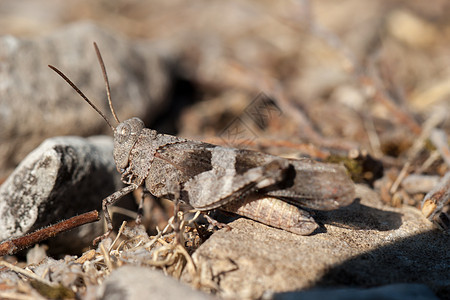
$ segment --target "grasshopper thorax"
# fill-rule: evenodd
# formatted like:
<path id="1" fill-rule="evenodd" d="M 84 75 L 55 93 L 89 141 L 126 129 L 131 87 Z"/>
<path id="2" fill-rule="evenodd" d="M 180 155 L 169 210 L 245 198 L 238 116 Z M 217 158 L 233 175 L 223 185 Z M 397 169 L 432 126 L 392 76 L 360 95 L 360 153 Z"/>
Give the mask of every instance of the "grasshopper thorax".
<path id="1" fill-rule="evenodd" d="M 140 119 L 136 117 L 132 118 L 122 122 L 115 128 L 114 133 L 114 147 L 113 154 L 117 169 L 121 173 L 123 173 L 125 168 L 128 166 L 129 162 L 130 153 L 138 139 L 144 126 L 144 122 Z"/>

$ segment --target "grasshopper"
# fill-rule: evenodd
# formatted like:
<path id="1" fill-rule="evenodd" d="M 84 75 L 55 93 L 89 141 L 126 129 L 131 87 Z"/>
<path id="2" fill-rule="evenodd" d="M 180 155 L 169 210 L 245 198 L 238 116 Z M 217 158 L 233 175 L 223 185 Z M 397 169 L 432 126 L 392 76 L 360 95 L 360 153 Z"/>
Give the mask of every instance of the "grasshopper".
<path id="1" fill-rule="evenodd" d="M 113 229 L 108 207 L 125 195 L 142 186 L 154 196 L 184 202 L 196 210 L 203 212 L 218 209 L 233 212 L 271 226 L 284 229 L 297 234 L 307 235 L 313 232 L 318 226 L 308 212 L 298 207 L 322 210 L 330 210 L 351 204 L 355 196 L 354 185 L 343 166 L 317 162 L 310 159 L 289 159 L 254 151 L 219 146 L 199 141 L 190 140 L 170 135 L 161 134 L 154 130 L 145 128 L 143 121 L 136 117 L 120 122 L 113 108 L 108 78 L 103 60 L 96 43 L 93 43 L 105 82 L 107 96 L 111 112 L 118 125 L 114 128 L 107 118 L 78 88 L 72 81 L 54 66 L 48 66 L 59 75 L 104 119 L 114 133 L 114 147 L 113 154 L 117 169 L 126 186 L 104 199 L 102 204 L 108 231 L 98 239 L 106 238 Z"/>

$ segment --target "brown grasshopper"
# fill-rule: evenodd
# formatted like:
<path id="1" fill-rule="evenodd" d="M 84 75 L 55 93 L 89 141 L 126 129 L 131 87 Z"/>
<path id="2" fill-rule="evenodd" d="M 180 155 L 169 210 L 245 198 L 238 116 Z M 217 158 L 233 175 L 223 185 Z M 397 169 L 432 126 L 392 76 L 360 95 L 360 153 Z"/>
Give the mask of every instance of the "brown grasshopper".
<path id="1" fill-rule="evenodd" d="M 303 235 L 311 234 L 318 226 L 310 214 L 296 206 L 302 206 L 313 209 L 330 210 L 351 204 L 354 198 L 354 185 L 347 175 L 343 166 L 322 163 L 307 159 L 287 159 L 255 151 L 230 148 L 158 133 L 145 127 L 143 121 L 136 117 L 120 122 L 112 106 L 109 83 L 104 63 L 97 45 L 93 43 L 105 82 L 110 109 L 117 123 L 117 127 L 112 126 L 104 114 L 58 69 L 50 65 L 48 66 L 58 74 L 90 105 L 99 113 L 114 132 L 114 147 L 113 154 L 117 169 L 121 173 L 121 177 L 126 186 L 103 200 L 102 205 L 108 229 L 101 238 L 107 237 L 113 229 L 108 207 L 125 195 L 142 186 L 156 197 L 162 197 L 186 203 L 196 210 L 205 211 L 220 209 L 236 213 L 266 224 Z"/>

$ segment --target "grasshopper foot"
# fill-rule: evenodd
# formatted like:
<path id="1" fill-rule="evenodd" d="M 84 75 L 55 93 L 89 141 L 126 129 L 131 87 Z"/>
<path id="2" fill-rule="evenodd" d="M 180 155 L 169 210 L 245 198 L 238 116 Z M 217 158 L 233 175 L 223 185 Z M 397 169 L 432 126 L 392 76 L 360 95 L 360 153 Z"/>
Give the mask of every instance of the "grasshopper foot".
<path id="1" fill-rule="evenodd" d="M 97 246 L 99 242 L 100 242 L 105 239 L 111 234 L 112 230 L 108 230 L 106 233 L 100 236 L 99 236 L 93 240 L 93 246 Z"/>
<path id="2" fill-rule="evenodd" d="M 223 223 L 220 222 L 214 219 L 207 214 L 205 213 L 203 214 L 206 219 L 210 224 L 210 226 L 216 227 L 220 229 L 224 228 L 228 231 L 229 231 L 233 228 L 227 224 Z"/>

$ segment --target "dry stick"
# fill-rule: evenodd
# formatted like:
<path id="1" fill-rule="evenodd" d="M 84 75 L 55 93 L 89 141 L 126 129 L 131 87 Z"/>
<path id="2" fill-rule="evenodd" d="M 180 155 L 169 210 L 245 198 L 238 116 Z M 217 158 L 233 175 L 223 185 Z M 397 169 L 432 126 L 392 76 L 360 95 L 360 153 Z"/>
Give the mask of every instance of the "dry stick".
<path id="1" fill-rule="evenodd" d="M 415 158 L 424 147 L 427 139 L 432 138 L 430 135 L 440 123 L 442 123 L 446 117 L 446 113 L 438 112 L 433 113 L 423 124 L 422 127 L 422 131 L 420 135 L 416 138 L 412 146 L 408 150 L 406 155 L 408 160 L 411 161 Z"/>
<path id="2" fill-rule="evenodd" d="M 450 150 L 448 144 L 446 132 L 441 129 L 433 129 L 430 135 L 430 139 L 431 141 L 437 149 L 437 150 L 442 157 L 446 163 L 450 168 Z"/>
<path id="3" fill-rule="evenodd" d="M 111 271 L 113 270 L 113 266 L 110 257 L 110 253 L 107 251 L 106 250 L 104 246 L 104 243 L 100 243 L 100 250 L 103 256 L 104 261 L 108 269 Z"/>
<path id="4" fill-rule="evenodd" d="M 435 113 L 423 123 L 422 131 L 413 144 L 409 149 L 407 153 L 407 160 L 402 169 L 400 173 L 394 183 L 390 189 L 390 193 L 394 194 L 404 178 L 407 176 L 407 173 L 412 161 L 416 158 L 419 152 L 423 149 L 428 138 L 432 139 L 431 134 L 437 131 L 435 127 L 443 121 L 445 117 L 445 114 L 439 112 Z M 446 137 L 444 132 L 444 136 L 446 140 Z"/>
<path id="5" fill-rule="evenodd" d="M 49 281 L 41 277 L 29 270 L 21 268 L 5 261 L 0 261 L 0 266 L 2 266 L 6 267 L 15 272 L 26 276 L 29 278 L 33 279 L 46 285 L 52 286 L 56 286 L 58 284 Z"/>
<path id="6" fill-rule="evenodd" d="M 410 162 L 409 161 L 405 163 L 398 176 L 392 185 L 389 191 L 391 195 L 395 193 L 403 180 L 407 175 L 408 174 L 408 170 L 410 166 Z"/>
<path id="7" fill-rule="evenodd" d="M 376 158 L 380 158 L 383 157 L 383 153 L 381 149 L 381 144 L 380 139 L 376 131 L 372 116 L 368 113 L 363 119 L 369 142 L 371 148 L 373 153 Z"/>
<path id="8" fill-rule="evenodd" d="M 16 292 L 14 292 L 0 291 L 0 299 L 6 299 L 25 300 L 30 300 L 43 299 L 47 299 L 37 295 L 28 295 Z"/>
<path id="9" fill-rule="evenodd" d="M 55 236 L 61 233 L 72 229 L 85 224 L 94 222 L 99 220 L 98 212 L 95 210 L 71 218 L 67 220 L 62 221 L 54 225 L 49 226 L 36 231 L 18 238 L 6 241 L 0 244 L 0 256 L 7 255 L 11 255 L 21 250 L 29 247 L 39 242 Z"/>
<path id="10" fill-rule="evenodd" d="M 438 151 L 434 150 L 436 151 L 431 152 L 431 153 L 428 158 L 424 161 L 422 165 L 413 172 L 416 174 L 422 174 L 427 169 L 435 162 L 439 159 L 441 158 L 441 156 Z"/>
<path id="11" fill-rule="evenodd" d="M 123 222 L 120 228 L 119 229 L 118 233 L 116 237 L 110 246 L 108 250 L 108 252 L 112 252 L 111 251 L 116 243 L 119 239 L 124 230 L 125 227 L 127 223 L 128 222 L 124 221 Z"/>
<path id="12" fill-rule="evenodd" d="M 424 198 L 422 202 L 422 212 L 424 215 L 426 217 L 435 224 L 442 229 L 447 230 L 448 223 L 446 225 L 445 220 L 448 222 L 448 220 L 440 218 L 441 213 L 446 214 L 442 212 L 445 206 L 450 203 L 450 172 L 449 170 L 440 181 L 437 186 L 432 189 Z"/>

